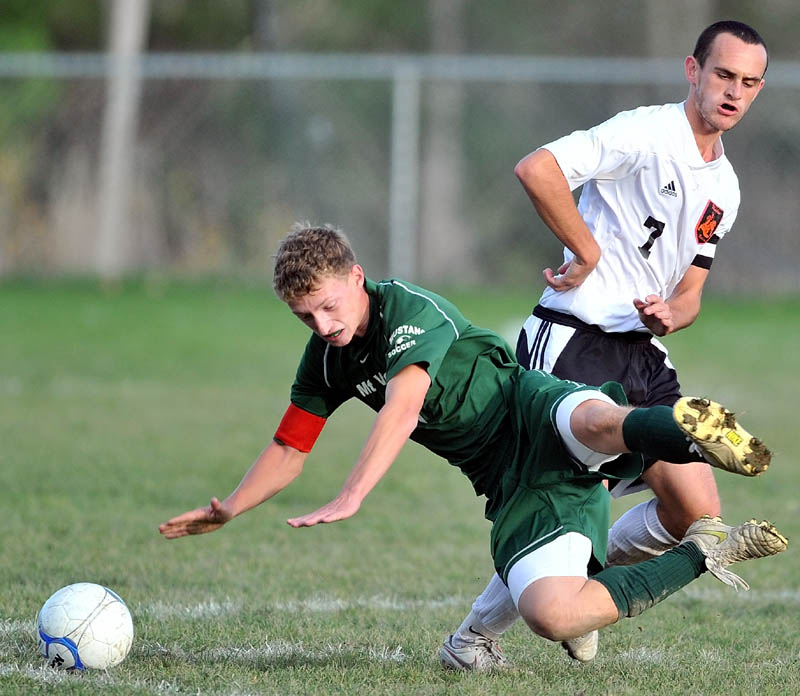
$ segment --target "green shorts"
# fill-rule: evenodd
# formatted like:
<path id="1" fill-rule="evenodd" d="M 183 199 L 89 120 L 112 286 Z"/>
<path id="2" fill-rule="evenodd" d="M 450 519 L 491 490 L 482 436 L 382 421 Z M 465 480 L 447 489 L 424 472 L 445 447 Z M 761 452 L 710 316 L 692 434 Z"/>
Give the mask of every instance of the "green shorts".
<path id="1" fill-rule="evenodd" d="M 497 572 L 506 583 L 509 571 L 515 562 L 527 554 L 569 532 L 577 532 L 589 538 L 592 544 L 593 556 L 588 569 L 589 575 L 599 572 L 604 565 L 606 550 L 609 519 L 609 494 L 597 477 L 562 482 L 539 488 L 529 488 L 520 484 L 498 514 L 491 531 L 491 550 Z"/>
<path id="2" fill-rule="evenodd" d="M 600 391 L 624 406 L 627 401 L 621 386 L 612 382 L 596 387 L 556 379 L 552 375 L 534 370 L 520 376 L 511 394 L 512 420 L 518 445 L 512 461 L 508 463 L 495 499 L 491 545 L 492 554 L 497 572 L 506 581 L 508 572 L 514 563 L 528 553 L 568 532 L 577 532 L 590 539 L 594 551 L 588 573 L 598 572 L 604 565 L 609 521 L 609 496 L 601 480 L 615 476 L 606 472 L 607 467 L 626 479 L 640 474 L 642 461 L 640 455 L 626 455 L 601 468 L 601 472 L 589 472 L 567 452 L 555 427 L 554 410 L 568 394 L 592 389 Z"/>

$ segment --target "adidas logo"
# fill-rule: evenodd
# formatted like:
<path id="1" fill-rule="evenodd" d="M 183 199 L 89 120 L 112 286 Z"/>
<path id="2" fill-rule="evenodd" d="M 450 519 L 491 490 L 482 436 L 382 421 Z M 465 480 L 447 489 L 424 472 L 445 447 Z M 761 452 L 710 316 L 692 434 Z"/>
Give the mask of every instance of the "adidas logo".
<path id="1" fill-rule="evenodd" d="M 661 195 L 666 195 L 674 197 L 677 197 L 678 195 L 674 182 L 675 181 L 670 181 L 667 185 L 663 186 L 660 190 Z"/>

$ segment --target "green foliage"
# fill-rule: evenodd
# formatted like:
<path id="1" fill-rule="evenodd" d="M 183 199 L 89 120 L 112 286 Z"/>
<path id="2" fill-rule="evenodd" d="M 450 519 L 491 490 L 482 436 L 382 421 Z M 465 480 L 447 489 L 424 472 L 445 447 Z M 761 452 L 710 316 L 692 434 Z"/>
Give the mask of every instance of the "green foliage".
<path id="1" fill-rule="evenodd" d="M 516 625 L 503 642 L 516 668 L 505 675 L 451 675 L 439 669 L 436 655 L 443 636 L 454 629 L 490 575 L 487 523 L 465 477 L 422 449 L 410 444 L 353 520 L 306 530 L 291 530 L 283 520 L 313 509 L 336 493 L 359 451 L 372 417 L 360 404 L 347 405 L 327 426 L 300 479 L 274 499 L 213 535 L 167 542 L 155 531 L 159 521 L 228 493 L 272 434 L 285 408 L 289 386 L 307 331 L 264 286 L 222 282 L 176 283 L 151 279 L 105 288 L 95 283 L 0 283 L 0 483 L 7 502 L 0 569 L 0 693 L 141 694 L 362 694 L 535 693 L 558 694 L 783 694 L 800 692 L 797 612 L 799 563 L 794 552 L 741 567 L 753 590 L 739 595 L 707 576 L 644 615 L 602 631 L 599 659 L 583 668 L 569 663 L 562 650 Z M 728 518 L 769 517 L 794 541 L 800 537 L 793 468 L 795 420 L 793 373 L 800 304 L 787 303 L 708 303 L 695 328 L 667 340 L 687 392 L 711 393 L 741 413 L 779 454 L 767 475 L 756 480 L 718 476 Z M 63 674 L 44 668 L 37 654 L 32 622 L 41 603 L 58 587 L 82 579 L 108 584 L 127 600 L 135 618 L 136 638 L 130 658 L 107 673 Z M 529 295 L 461 291 L 448 293 L 476 323 L 511 334 L 529 310 Z"/>
<path id="2" fill-rule="evenodd" d="M 103 44 L 104 15 L 103 11 L 104 3 L 94 1 L 84 2 L 65 2 L 61 0 L 40 0 L 33 2 L 26 0 L 4 0 L 2 4 L 2 23 L 0 27 L 0 51 L 80 50 L 98 50 Z"/>

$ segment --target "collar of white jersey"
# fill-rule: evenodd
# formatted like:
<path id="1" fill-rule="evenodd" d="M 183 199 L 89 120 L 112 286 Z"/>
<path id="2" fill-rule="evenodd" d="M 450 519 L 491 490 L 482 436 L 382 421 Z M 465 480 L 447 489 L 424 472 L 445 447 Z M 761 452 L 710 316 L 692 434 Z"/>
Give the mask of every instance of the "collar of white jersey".
<path id="1" fill-rule="evenodd" d="M 708 162 L 703 159 L 697 144 L 686 110 L 686 99 L 678 105 L 681 109 L 684 119 L 684 128 L 690 143 L 692 151 L 696 154 L 696 166 L 707 167 L 712 166 L 716 166 L 723 160 L 725 153 L 722 138 L 718 138 L 713 147 L 714 158 Z"/>

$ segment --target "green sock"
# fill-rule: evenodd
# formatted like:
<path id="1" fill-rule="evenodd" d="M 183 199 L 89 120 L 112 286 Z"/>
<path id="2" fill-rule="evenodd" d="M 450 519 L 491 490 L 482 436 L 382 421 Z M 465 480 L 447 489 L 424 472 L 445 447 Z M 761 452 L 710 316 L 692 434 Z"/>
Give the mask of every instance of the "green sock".
<path id="1" fill-rule="evenodd" d="M 605 569 L 591 578 L 603 584 L 609 592 L 619 611 L 619 617 L 632 617 L 640 614 L 691 582 L 705 572 L 705 557 L 695 544 L 687 543 L 673 548 L 658 557 L 631 566 L 613 566 Z"/>
<path id="2" fill-rule="evenodd" d="M 692 443 L 674 421 L 673 408 L 665 406 L 656 406 L 647 408 L 637 408 L 630 412 L 623 421 L 622 432 L 626 446 L 633 452 L 638 452 L 650 458 L 675 463 L 687 463 L 700 460 L 701 456 L 689 449 Z"/>

